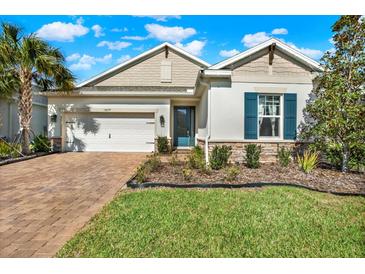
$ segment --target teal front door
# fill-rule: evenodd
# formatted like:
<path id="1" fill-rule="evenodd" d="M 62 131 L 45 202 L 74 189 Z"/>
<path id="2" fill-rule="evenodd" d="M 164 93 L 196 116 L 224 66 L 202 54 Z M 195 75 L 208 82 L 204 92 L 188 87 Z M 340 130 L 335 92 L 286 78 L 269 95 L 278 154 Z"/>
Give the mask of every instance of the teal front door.
<path id="1" fill-rule="evenodd" d="M 174 109 L 174 147 L 187 147 L 195 145 L 195 107 L 183 106 L 175 106 Z"/>

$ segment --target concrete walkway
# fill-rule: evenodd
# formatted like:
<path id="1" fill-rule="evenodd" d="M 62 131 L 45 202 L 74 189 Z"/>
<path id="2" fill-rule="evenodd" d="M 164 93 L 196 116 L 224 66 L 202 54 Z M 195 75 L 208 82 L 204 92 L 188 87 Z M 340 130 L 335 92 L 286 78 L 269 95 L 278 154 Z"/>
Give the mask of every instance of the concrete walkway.
<path id="1" fill-rule="evenodd" d="M 63 154 L 55 154 L 21 162 L 0 166 L 0 257 L 51 257 L 94 215 L 116 194 L 132 175 L 137 166 L 145 159 L 146 154 L 140 153 L 65 153 Z"/>

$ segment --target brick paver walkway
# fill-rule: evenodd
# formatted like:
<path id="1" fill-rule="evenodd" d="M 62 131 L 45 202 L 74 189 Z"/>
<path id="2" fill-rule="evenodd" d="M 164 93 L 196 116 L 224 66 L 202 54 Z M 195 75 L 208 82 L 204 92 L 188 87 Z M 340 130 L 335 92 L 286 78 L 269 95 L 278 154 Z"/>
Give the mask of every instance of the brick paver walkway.
<path id="1" fill-rule="evenodd" d="M 96 213 L 101 209 L 104 204 L 112 199 L 115 194 L 126 182 L 132 175 L 135 168 L 145 158 L 145 154 L 139 153 L 65 153 L 63 154 L 55 154 L 21 162 L 0 166 L 0 257 L 51 257 Z"/>

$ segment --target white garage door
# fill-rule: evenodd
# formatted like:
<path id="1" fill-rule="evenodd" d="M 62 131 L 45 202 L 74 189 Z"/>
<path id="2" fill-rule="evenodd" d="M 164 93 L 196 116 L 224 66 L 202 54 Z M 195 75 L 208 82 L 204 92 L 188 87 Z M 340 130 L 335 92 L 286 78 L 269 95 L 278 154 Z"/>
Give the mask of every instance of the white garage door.
<path id="1" fill-rule="evenodd" d="M 65 120 L 66 137 L 65 140 L 65 147 L 67 151 L 98 151 L 133 152 L 150 152 L 154 150 L 155 126 L 153 113 L 120 113 L 116 114 L 110 113 L 73 113 L 66 115 Z"/>

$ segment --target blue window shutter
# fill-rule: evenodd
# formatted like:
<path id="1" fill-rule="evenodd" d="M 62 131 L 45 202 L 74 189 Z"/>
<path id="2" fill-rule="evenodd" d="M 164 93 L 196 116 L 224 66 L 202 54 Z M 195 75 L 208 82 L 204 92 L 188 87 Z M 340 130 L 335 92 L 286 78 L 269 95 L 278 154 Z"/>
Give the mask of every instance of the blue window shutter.
<path id="1" fill-rule="evenodd" d="M 244 123 L 245 121 L 244 128 L 244 135 L 245 139 L 257 139 L 257 133 L 258 111 L 258 94 L 254 92 L 246 92 L 244 98 Z"/>
<path id="2" fill-rule="evenodd" d="M 297 94 L 293 93 L 287 93 L 289 94 L 284 94 L 284 139 L 296 140 L 297 126 Z"/>

